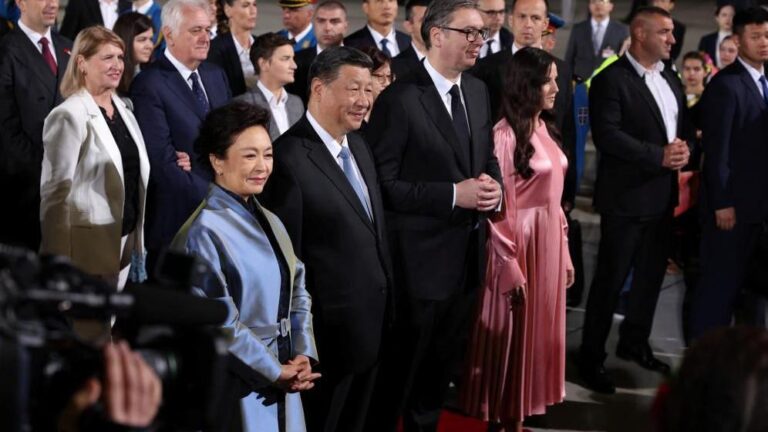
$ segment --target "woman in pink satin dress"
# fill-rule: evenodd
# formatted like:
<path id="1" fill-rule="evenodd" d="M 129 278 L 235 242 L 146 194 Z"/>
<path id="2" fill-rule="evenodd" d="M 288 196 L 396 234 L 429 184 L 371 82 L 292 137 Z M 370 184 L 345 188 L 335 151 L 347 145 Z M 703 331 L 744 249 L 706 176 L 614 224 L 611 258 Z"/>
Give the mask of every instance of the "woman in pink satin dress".
<path id="1" fill-rule="evenodd" d="M 488 262 L 484 286 L 479 296 L 478 311 L 472 328 L 469 356 L 460 396 L 460 404 L 468 414 L 490 422 L 490 430 L 520 431 L 525 416 L 544 414 L 546 407 L 562 401 L 564 396 L 565 360 L 565 289 L 573 283 L 573 271 L 567 245 L 567 223 L 560 204 L 568 160 L 558 145 L 559 136 L 553 125 L 551 111 L 558 88 L 556 83 L 557 69 L 552 56 L 539 48 L 524 48 L 516 53 L 509 66 L 502 103 L 502 120 L 494 126 L 495 153 L 501 168 L 504 189 L 503 208 L 490 219 L 487 248 Z"/>

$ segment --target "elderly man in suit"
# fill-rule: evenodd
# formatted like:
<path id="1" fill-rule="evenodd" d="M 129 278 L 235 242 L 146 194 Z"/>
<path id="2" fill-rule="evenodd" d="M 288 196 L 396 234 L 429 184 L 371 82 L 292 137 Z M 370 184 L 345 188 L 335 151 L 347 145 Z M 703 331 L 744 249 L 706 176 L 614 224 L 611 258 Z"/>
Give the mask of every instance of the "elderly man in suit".
<path id="1" fill-rule="evenodd" d="M 575 24 L 571 33 L 566 50 L 565 61 L 574 74 L 585 80 L 589 79 L 596 68 L 600 66 L 605 59 L 618 53 L 624 41 L 629 35 L 629 29 L 625 24 L 609 18 L 614 6 L 611 0 L 589 0 L 590 19 Z"/>
<path id="2" fill-rule="evenodd" d="M 453 371 L 463 355 L 475 295 L 484 275 L 486 215 L 497 208 L 501 199 L 500 170 L 493 152 L 492 127 L 488 90 L 481 81 L 463 72 L 474 65 L 487 34 L 481 14 L 474 0 L 442 0 L 430 3 L 420 30 L 427 49 L 427 56 L 419 67 L 387 88 L 378 98 L 371 116 L 367 135 L 374 153 L 387 211 L 397 291 L 397 332 L 388 349 L 374 404 L 377 411 L 369 420 L 368 430 L 395 430 L 398 417 L 402 410 L 405 431 L 435 430 Z"/>
<path id="3" fill-rule="evenodd" d="M 404 33 L 396 30 L 394 26 L 398 11 L 398 5 L 397 0 L 363 0 L 362 8 L 367 20 L 366 26 L 346 37 L 344 41 L 345 45 L 361 49 L 370 46 L 374 46 L 386 54 L 391 58 L 396 56 L 401 52 L 407 49 L 410 43 L 410 37 Z"/>
<path id="4" fill-rule="evenodd" d="M 426 54 L 426 48 L 423 40 L 421 36 L 421 27 L 424 15 L 431 0 L 409 0 L 405 9 L 405 19 L 403 26 L 407 33 L 411 38 L 411 46 L 392 59 L 391 67 L 392 71 L 396 77 L 405 75 L 414 69 L 418 68 Z"/>
<path id="5" fill-rule="evenodd" d="M 308 72 L 310 66 L 318 54 L 327 48 L 341 45 L 348 29 L 347 11 L 344 3 L 339 0 L 324 0 L 315 6 L 315 12 L 313 18 L 313 24 L 317 39 L 317 46 L 298 51 L 294 59 L 297 66 L 294 83 L 285 86 L 289 92 L 300 97 L 304 104 L 308 103 L 309 93 Z"/>
<path id="6" fill-rule="evenodd" d="M 145 240 L 148 252 L 148 265 L 150 272 L 161 250 L 169 245 L 173 237 L 204 197 L 211 179 L 209 172 L 197 163 L 198 158 L 193 149 L 193 143 L 198 134 L 200 124 L 210 110 L 228 103 L 231 97 L 226 77 L 221 68 L 205 62 L 210 44 L 210 8 L 207 0 L 170 0 L 164 7 L 162 15 L 163 33 L 168 47 L 151 66 L 136 77 L 130 90 L 138 123 L 145 135 L 145 141 L 152 171 L 148 192 Z M 179 153 L 186 153 L 192 160 L 191 172 L 184 170 L 177 162 Z"/>
<path id="7" fill-rule="evenodd" d="M 764 169 L 768 156 L 768 87 L 765 65 L 768 60 L 768 11 L 761 8 L 751 8 L 735 13 L 733 28 L 739 43 L 739 55 L 736 61 L 718 73 L 706 89 L 701 102 L 701 122 L 704 159 L 701 204 L 704 208 L 702 230 L 701 257 L 702 277 L 693 295 L 690 335 L 695 339 L 714 327 L 730 325 L 736 301 L 744 285 L 746 266 L 763 225 L 768 219 L 768 170 Z"/>
<path id="8" fill-rule="evenodd" d="M 0 243 L 11 244 L 37 250 L 40 243 L 39 207 L 40 201 L 40 182 L 43 152 L 42 140 L 44 120 L 53 108 L 62 102 L 59 87 L 59 80 L 63 75 L 69 60 L 72 42 L 52 31 L 59 8 L 58 0 L 18 0 L 21 16 L 16 27 L 5 36 L 0 44 L 0 144 L 2 158 L 0 173 L 0 189 L 13 208 L 0 215 Z"/>
<path id="9" fill-rule="evenodd" d="M 294 51 L 299 51 L 317 46 L 317 39 L 315 35 L 312 20 L 314 6 L 311 0 L 281 0 L 277 3 L 282 9 L 282 18 L 284 29 L 277 32 L 286 37 L 294 43 Z"/>
<path id="10" fill-rule="evenodd" d="M 672 18 L 665 10 L 654 7 L 639 8 L 631 23 L 631 45 L 628 52 L 593 79 L 590 91 L 590 118 L 594 142 L 600 153 L 594 199 L 594 204 L 601 216 L 601 234 L 596 271 L 588 299 L 578 363 L 581 375 L 587 387 L 602 393 L 615 393 L 614 383 L 604 368 L 605 346 L 621 290 L 629 272 L 633 268 L 633 276 L 626 314 L 620 328 L 620 339 L 615 354 L 620 358 L 635 362 L 646 369 L 668 374 L 669 366 L 654 357 L 649 341 L 657 301 L 670 251 L 672 214 L 677 201 L 677 172 L 688 163 L 690 151 L 685 139 L 693 138 L 693 132 L 687 117 L 685 96 L 679 79 L 674 71 L 664 65 L 674 43 Z"/>
<path id="11" fill-rule="evenodd" d="M 348 47 L 332 47 L 320 53 L 310 68 L 311 92 L 307 114 L 274 143 L 274 172 L 262 196 L 262 202 L 279 216 L 290 236 L 299 259 L 306 264 L 306 285 L 313 298 L 314 330 L 321 362 L 316 369 L 324 375 L 315 389 L 304 396 L 308 431 L 344 432 L 367 431 L 364 426 L 378 366 L 381 341 L 391 309 L 392 279 L 384 226 L 385 215 L 372 153 L 360 135 L 356 133 L 370 107 L 372 61 L 365 54 Z"/>
<path id="12" fill-rule="evenodd" d="M 234 99 L 244 101 L 268 110 L 271 113 L 268 132 L 271 140 L 275 140 L 284 133 L 304 115 L 304 106 L 299 97 L 289 93 L 285 90 L 284 86 L 293 81 L 296 68 L 292 43 L 286 38 L 275 33 L 266 33 L 256 38 L 250 51 L 251 59 L 258 78 L 257 84 L 246 93 Z"/>
<path id="13" fill-rule="evenodd" d="M 63 20 L 59 30 L 62 35 L 72 40 L 74 40 L 79 32 L 84 28 L 95 25 L 102 25 L 111 30 L 119 16 L 119 12 L 131 8 L 131 0 L 70 0 L 67 4 Z"/>
<path id="14" fill-rule="evenodd" d="M 478 0 L 478 9 L 482 13 L 486 27 L 489 29 L 489 37 L 485 42 L 480 52 L 480 59 L 498 52 L 509 48 L 512 43 L 512 34 L 504 26 L 506 15 L 506 11 L 505 0 Z"/>

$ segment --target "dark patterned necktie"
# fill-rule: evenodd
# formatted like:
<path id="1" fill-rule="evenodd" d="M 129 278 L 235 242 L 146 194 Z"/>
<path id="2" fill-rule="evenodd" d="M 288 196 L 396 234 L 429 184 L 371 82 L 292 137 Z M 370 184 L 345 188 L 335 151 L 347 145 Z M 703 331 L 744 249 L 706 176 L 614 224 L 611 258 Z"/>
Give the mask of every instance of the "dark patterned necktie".
<path id="1" fill-rule="evenodd" d="M 47 38 L 43 36 L 39 42 L 42 47 L 42 55 L 44 60 L 55 77 L 57 75 L 57 64 L 55 60 L 49 47 L 49 42 Z"/>
<path id="2" fill-rule="evenodd" d="M 202 88 L 197 72 L 193 72 L 190 76 L 192 83 L 192 90 L 197 103 L 204 113 L 208 113 L 210 109 L 210 106 L 207 98 Z"/>
<path id="3" fill-rule="evenodd" d="M 389 40 L 387 39 L 382 39 L 381 42 L 381 51 L 389 57 L 391 58 L 392 56 L 391 52 L 388 47 Z"/>
<path id="4" fill-rule="evenodd" d="M 763 98 L 767 106 L 768 104 L 768 80 L 767 80 L 765 75 L 764 75 L 759 78 L 762 87 L 763 93 Z"/>

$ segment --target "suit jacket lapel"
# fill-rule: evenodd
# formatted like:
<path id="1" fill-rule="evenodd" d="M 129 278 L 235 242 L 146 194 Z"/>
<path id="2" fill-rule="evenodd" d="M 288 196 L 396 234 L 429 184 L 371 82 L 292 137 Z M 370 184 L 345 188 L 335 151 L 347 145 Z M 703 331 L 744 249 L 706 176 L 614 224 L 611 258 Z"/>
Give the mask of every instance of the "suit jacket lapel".
<path id="1" fill-rule="evenodd" d="M 56 34 L 52 34 L 52 39 L 54 39 L 54 48 L 56 53 L 57 67 L 58 79 L 62 78 L 66 70 L 67 65 L 70 59 L 71 51 L 69 47 L 65 45 L 65 40 Z"/>
<path id="2" fill-rule="evenodd" d="M 366 145 L 356 133 L 349 133 L 347 137 L 350 149 L 354 157 L 361 175 L 366 185 L 370 202 L 373 219 L 374 224 L 378 225 L 383 215 L 382 209 L 378 208 L 377 204 L 379 201 L 377 183 L 373 175 L 375 172 L 375 166 L 368 152 L 365 148 Z M 365 219 L 370 223 L 370 219 L 366 215 Z"/>
<path id="3" fill-rule="evenodd" d="M 650 109 L 652 115 L 656 121 L 658 126 L 665 132 L 666 128 L 661 111 L 657 104 L 653 95 L 650 91 L 645 83 L 643 78 L 639 76 L 634 68 L 625 55 L 620 59 L 628 77 L 627 81 L 633 85 L 638 93 L 640 94 Z"/>
<path id="4" fill-rule="evenodd" d="M 324 175 L 326 175 L 353 208 L 360 218 L 372 229 L 370 220 L 358 197 L 341 168 L 328 151 L 318 134 L 317 134 L 305 116 L 300 121 L 302 129 L 305 147 L 308 149 L 308 157 Z"/>
<path id="5" fill-rule="evenodd" d="M 86 107 L 87 112 L 90 118 L 89 121 L 93 127 L 95 133 L 98 138 L 97 142 L 101 144 L 103 148 L 107 153 L 116 167 L 122 181 L 124 182 L 124 177 L 121 154 L 116 142 L 106 122 L 100 109 L 89 93 L 85 90 L 81 90 L 75 95 L 81 99 Z"/>
<path id="6" fill-rule="evenodd" d="M 91 21 L 99 25 L 104 25 L 103 17 L 102 17 L 100 8 L 98 0 L 89 0 L 84 2 L 84 6 L 87 12 L 86 13 L 91 17 Z"/>
<path id="7" fill-rule="evenodd" d="M 471 169 L 469 162 L 466 158 L 467 152 L 459 143 L 451 118 L 447 111 L 442 98 L 439 94 L 431 78 L 422 64 L 417 71 L 419 82 L 423 92 L 420 100 L 429 116 L 452 149 L 460 168 L 467 177 L 471 176 Z M 465 92 L 465 99 L 468 97 Z"/>
<path id="8" fill-rule="evenodd" d="M 289 269 L 289 288 L 292 292 L 293 286 L 293 282 L 295 278 L 296 264 L 297 259 L 293 250 L 292 244 L 289 236 L 283 227 L 278 217 L 262 207 L 256 198 L 256 195 L 251 198 L 255 200 L 259 210 L 265 217 L 270 227 L 266 227 L 263 229 L 271 229 L 279 245 L 280 251 L 275 251 L 275 253 L 281 253 L 285 260 Z"/>
<path id="9" fill-rule="evenodd" d="M 756 84 L 752 78 L 748 70 L 738 60 L 734 63 L 738 63 L 739 73 L 741 80 L 748 90 L 746 91 L 755 97 L 758 103 L 758 106 L 765 106 L 765 103 L 763 97 L 759 91 Z"/>
<path id="10" fill-rule="evenodd" d="M 142 187 L 146 187 L 148 183 L 150 167 L 143 137 L 138 129 L 133 126 L 138 126 L 128 119 L 127 109 L 124 107 L 124 103 L 116 94 L 112 96 L 113 103 L 122 119 L 138 150 L 140 166 L 140 174 L 142 183 Z"/>
<path id="11" fill-rule="evenodd" d="M 53 94 L 57 94 L 57 78 L 51 72 L 44 60 L 41 53 L 37 49 L 32 42 L 19 28 L 13 30 L 18 33 L 18 38 L 20 42 L 17 52 L 21 64 L 29 65 L 29 68 L 48 89 Z M 61 63 L 60 59 L 64 58 L 62 52 L 62 57 L 58 57 L 58 46 L 57 49 L 57 60 L 59 69 L 61 69 Z"/>
<path id="12" fill-rule="evenodd" d="M 202 120 L 204 119 L 205 115 L 200 109 L 190 88 L 182 76 L 172 63 L 167 59 L 165 55 L 160 55 L 156 62 L 165 72 L 167 85 L 178 95 L 181 102 L 188 107 Z M 206 91 L 208 95 L 210 104 L 210 92 L 208 92 L 206 86 Z"/>

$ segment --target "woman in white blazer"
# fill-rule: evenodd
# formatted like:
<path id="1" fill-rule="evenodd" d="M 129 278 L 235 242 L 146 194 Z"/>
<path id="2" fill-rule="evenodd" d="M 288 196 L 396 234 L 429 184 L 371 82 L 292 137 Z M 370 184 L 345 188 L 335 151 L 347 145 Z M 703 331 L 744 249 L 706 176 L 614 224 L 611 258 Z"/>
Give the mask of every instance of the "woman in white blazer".
<path id="1" fill-rule="evenodd" d="M 41 252 L 68 256 L 74 264 L 88 273 L 101 277 L 120 289 L 125 285 L 133 260 L 137 279 L 142 279 L 143 261 L 143 226 L 146 190 L 149 173 L 149 164 L 143 138 L 133 114 L 115 92 L 124 71 L 123 56 L 125 49 L 123 41 L 114 33 L 101 26 L 94 26 L 82 30 L 75 41 L 70 61 L 61 82 L 61 93 L 67 99 L 52 111 L 45 121 L 43 136 L 44 151 L 41 182 L 41 216 L 42 239 Z"/>

